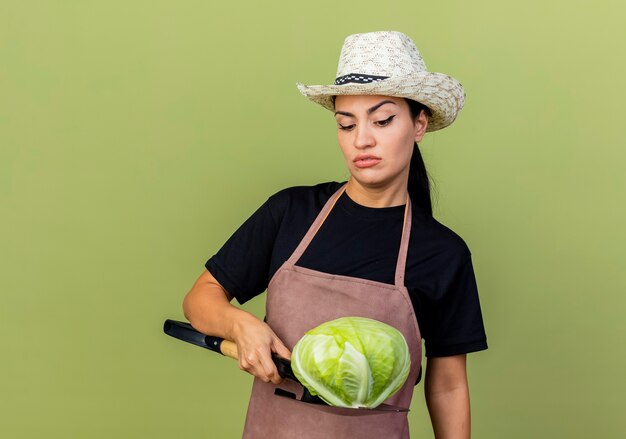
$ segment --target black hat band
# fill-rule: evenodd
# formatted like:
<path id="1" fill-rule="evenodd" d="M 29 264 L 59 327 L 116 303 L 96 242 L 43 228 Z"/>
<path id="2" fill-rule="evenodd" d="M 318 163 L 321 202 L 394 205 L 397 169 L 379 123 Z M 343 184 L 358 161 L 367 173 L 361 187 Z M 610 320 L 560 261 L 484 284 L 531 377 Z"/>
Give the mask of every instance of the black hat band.
<path id="1" fill-rule="evenodd" d="M 379 76 L 363 74 L 355 73 L 350 73 L 350 74 L 342 76 L 336 78 L 335 85 L 340 85 L 348 83 L 368 83 L 380 81 L 384 79 L 388 78 L 388 76 Z"/>

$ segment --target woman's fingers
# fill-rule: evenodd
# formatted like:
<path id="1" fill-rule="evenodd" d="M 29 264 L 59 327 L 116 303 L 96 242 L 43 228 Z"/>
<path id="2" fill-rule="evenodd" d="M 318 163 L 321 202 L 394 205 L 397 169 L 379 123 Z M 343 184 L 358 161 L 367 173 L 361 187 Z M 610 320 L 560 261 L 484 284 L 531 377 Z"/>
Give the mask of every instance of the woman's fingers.
<path id="1" fill-rule="evenodd" d="M 271 353 L 275 352 L 280 356 L 287 359 L 291 359 L 291 353 L 279 338 L 274 333 L 272 336 L 271 351 L 267 352 L 267 355 L 263 355 L 258 358 L 264 372 L 264 376 L 258 376 L 266 382 L 271 382 L 275 384 L 279 384 L 284 380 L 279 374 L 276 366 L 271 357 Z"/>
<path id="2" fill-rule="evenodd" d="M 277 369 L 271 357 L 271 352 L 268 352 L 268 355 L 261 357 L 261 362 L 264 372 L 264 376 L 268 380 L 264 382 L 271 382 L 275 384 L 278 384 L 282 382 L 282 378 L 278 373 Z"/>
<path id="3" fill-rule="evenodd" d="M 239 361 L 240 370 L 241 369 L 250 373 L 255 374 L 254 372 L 258 369 L 259 363 L 259 356 L 253 351 L 247 351 L 242 349 L 240 354 Z"/>
<path id="4" fill-rule="evenodd" d="M 282 380 L 271 357 L 271 351 L 268 349 L 259 349 L 258 351 L 242 352 L 239 361 L 239 368 L 259 378 L 265 382 L 272 382 L 278 385 Z"/>
<path id="5" fill-rule="evenodd" d="M 289 359 L 291 355 L 290 352 L 267 324 L 258 320 L 255 316 L 251 316 L 239 321 L 234 332 L 234 340 L 237 344 L 239 355 L 239 368 L 253 375 L 266 382 L 280 383 L 282 380 L 271 357 L 272 351 L 283 357 Z"/>

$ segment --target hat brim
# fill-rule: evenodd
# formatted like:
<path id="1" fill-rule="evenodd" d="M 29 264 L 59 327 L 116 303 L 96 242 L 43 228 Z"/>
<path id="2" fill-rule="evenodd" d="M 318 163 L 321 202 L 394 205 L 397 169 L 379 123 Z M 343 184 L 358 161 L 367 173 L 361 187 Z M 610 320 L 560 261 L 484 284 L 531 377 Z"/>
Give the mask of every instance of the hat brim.
<path id="1" fill-rule="evenodd" d="M 300 92 L 312 101 L 321 105 L 334 113 L 333 96 L 342 95 L 379 95 L 408 98 L 419 102 L 427 106 L 431 111 L 432 115 L 429 119 L 427 132 L 439 130 L 448 126 L 455 120 L 459 112 L 463 108 L 465 100 L 465 93 L 462 84 L 455 79 L 448 75 L 434 72 L 425 72 L 412 75 L 395 77 L 369 83 L 348 83 L 340 85 L 305 85 L 301 83 L 296 84 Z"/>

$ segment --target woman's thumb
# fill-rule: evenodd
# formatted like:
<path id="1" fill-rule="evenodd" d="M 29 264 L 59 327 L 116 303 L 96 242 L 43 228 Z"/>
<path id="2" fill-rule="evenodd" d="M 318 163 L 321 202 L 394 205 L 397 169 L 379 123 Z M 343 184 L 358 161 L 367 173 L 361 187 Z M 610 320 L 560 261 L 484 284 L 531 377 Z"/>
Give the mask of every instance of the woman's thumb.
<path id="1" fill-rule="evenodd" d="M 274 351 L 280 356 L 287 359 L 291 359 L 291 353 L 289 350 L 278 337 L 275 337 L 273 343 Z"/>

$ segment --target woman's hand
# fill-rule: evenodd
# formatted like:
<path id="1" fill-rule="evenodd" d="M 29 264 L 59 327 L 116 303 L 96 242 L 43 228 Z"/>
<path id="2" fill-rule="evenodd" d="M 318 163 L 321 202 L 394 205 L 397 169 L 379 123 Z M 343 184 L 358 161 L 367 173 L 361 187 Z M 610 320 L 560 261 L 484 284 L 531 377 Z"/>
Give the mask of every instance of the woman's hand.
<path id="1" fill-rule="evenodd" d="M 274 352 L 287 359 L 291 359 L 291 353 L 268 325 L 250 314 L 240 316 L 233 326 L 233 340 L 237 345 L 239 358 L 238 362 L 239 368 L 257 377 L 265 382 L 271 382 L 278 385 L 282 380 L 271 357 L 271 353 Z"/>

